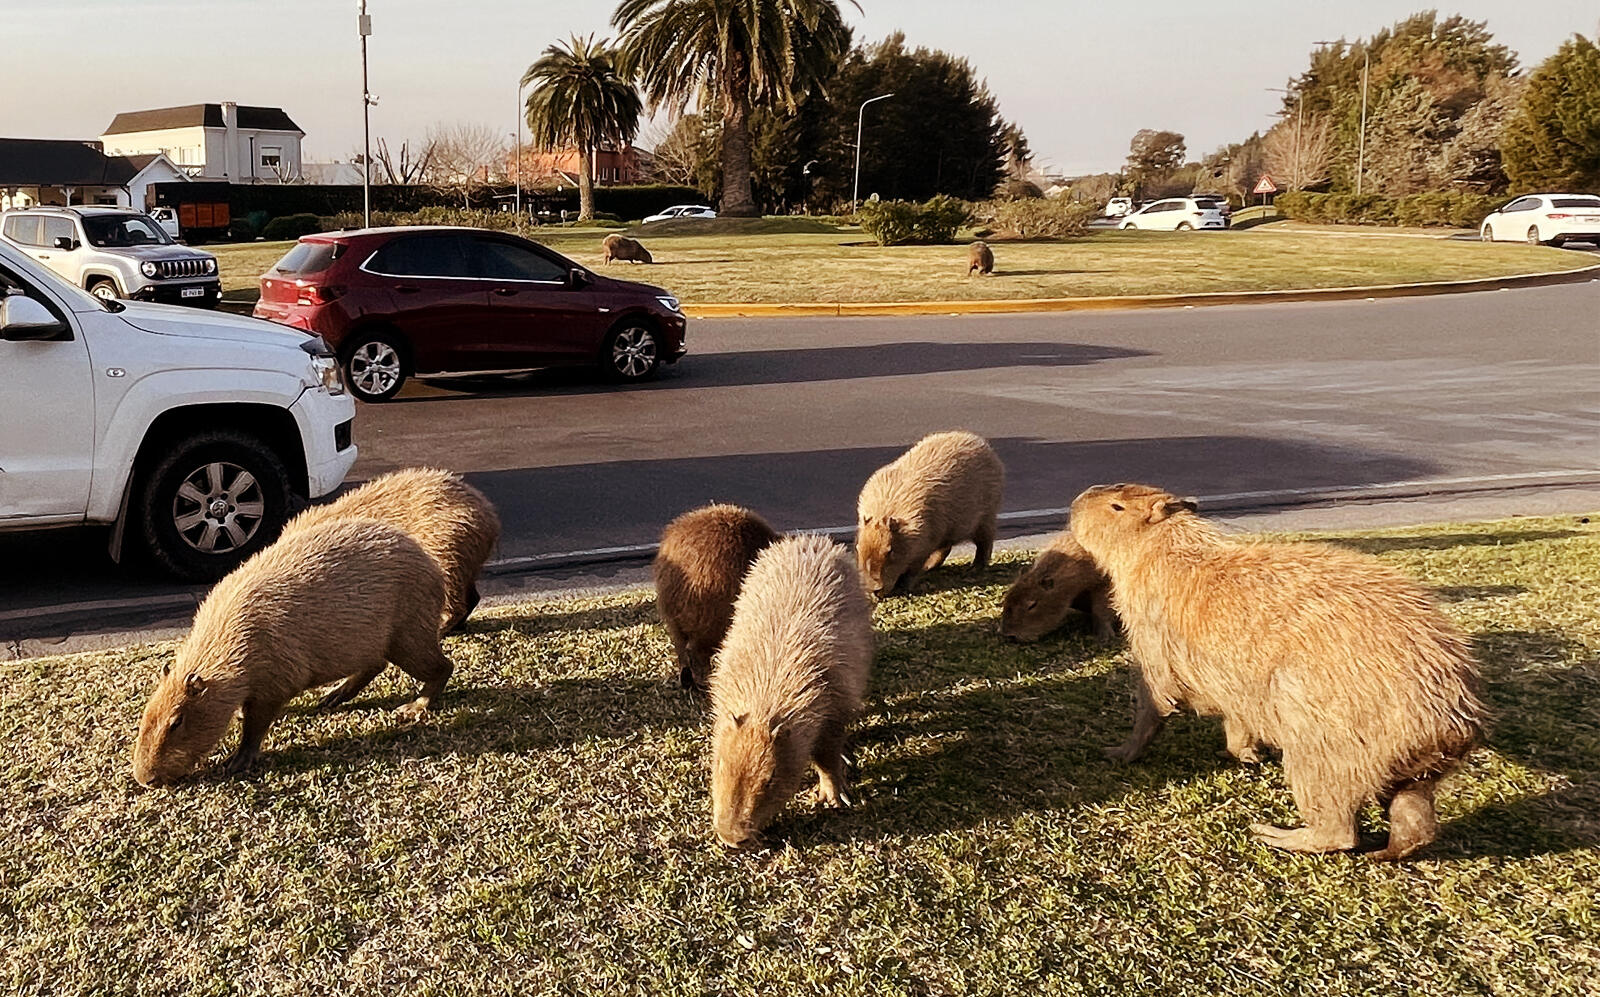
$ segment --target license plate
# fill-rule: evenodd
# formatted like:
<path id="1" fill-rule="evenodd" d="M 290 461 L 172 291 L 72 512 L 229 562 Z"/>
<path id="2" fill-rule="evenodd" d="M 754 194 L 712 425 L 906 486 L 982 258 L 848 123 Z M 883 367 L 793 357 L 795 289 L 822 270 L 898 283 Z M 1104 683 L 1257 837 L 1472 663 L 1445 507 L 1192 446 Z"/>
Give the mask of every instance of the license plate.
<path id="1" fill-rule="evenodd" d="M 182 288 L 180 291 L 180 296 L 185 299 L 190 298 L 199 298 L 204 296 L 205 289 L 201 287 L 194 287 L 190 288 Z"/>

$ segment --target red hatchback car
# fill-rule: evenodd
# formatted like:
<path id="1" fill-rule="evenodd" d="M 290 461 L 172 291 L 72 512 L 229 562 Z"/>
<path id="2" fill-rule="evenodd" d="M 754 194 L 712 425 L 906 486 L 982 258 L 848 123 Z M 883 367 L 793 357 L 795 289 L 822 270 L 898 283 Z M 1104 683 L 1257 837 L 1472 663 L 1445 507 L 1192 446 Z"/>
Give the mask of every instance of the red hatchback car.
<path id="1" fill-rule="evenodd" d="M 368 402 L 387 400 L 413 375 L 499 371 L 570 365 L 598 365 L 618 381 L 640 381 L 654 376 L 663 363 L 675 363 L 685 352 L 686 321 L 674 296 L 659 287 L 600 276 L 547 248 L 511 234 L 463 227 L 394 227 L 304 236 L 261 280 L 261 294 L 253 316 L 317 333 L 338 353 L 351 393 Z"/>

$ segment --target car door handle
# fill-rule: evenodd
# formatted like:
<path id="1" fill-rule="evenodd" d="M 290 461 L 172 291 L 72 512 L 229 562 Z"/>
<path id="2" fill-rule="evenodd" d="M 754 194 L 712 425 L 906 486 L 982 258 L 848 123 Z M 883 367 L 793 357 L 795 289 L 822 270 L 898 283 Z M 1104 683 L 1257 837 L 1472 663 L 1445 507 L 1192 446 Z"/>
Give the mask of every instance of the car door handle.
<path id="1" fill-rule="evenodd" d="M 495 288 L 492 293 L 499 296 L 505 297 L 514 295 L 518 293 L 516 288 L 501 287 L 499 288 Z"/>
<path id="2" fill-rule="evenodd" d="M 37 258 L 41 260 L 47 260 L 52 257 L 48 254 L 37 254 Z"/>
<path id="3" fill-rule="evenodd" d="M 394 289 L 397 293 L 410 294 L 417 293 L 420 291 L 420 287 L 413 285 L 396 285 Z"/>

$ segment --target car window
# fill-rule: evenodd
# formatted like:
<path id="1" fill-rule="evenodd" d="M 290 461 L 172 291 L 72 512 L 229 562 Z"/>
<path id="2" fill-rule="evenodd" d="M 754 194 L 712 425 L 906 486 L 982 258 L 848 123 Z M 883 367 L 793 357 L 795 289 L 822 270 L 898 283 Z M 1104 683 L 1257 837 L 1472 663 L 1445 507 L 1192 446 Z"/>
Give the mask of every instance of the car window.
<path id="1" fill-rule="evenodd" d="M 365 267 L 372 272 L 390 276 L 441 277 L 469 277 L 474 275 L 468 261 L 466 240 L 458 236 L 449 234 L 400 237 L 380 248 Z"/>
<path id="2" fill-rule="evenodd" d="M 91 245 L 102 248 L 127 248 L 146 245 L 166 245 L 172 242 L 161 227 L 143 215 L 89 215 L 82 219 L 85 236 Z"/>
<path id="3" fill-rule="evenodd" d="M 480 276 L 493 279 L 551 282 L 564 282 L 570 270 L 569 266 L 545 257 L 528 247 L 505 241 L 475 236 L 472 240 L 475 248 L 475 272 Z"/>
<path id="4" fill-rule="evenodd" d="M 40 245 L 39 234 L 41 220 L 39 216 L 13 216 L 5 220 L 4 233 L 6 237 L 22 245 L 36 246 Z"/>
<path id="5" fill-rule="evenodd" d="M 1178 202 L 1168 201 L 1159 202 L 1148 209 L 1149 213 L 1157 213 L 1175 210 L 1179 207 Z"/>
<path id="6" fill-rule="evenodd" d="M 341 254 L 344 244 L 335 242 L 308 241 L 298 243 L 273 267 L 276 272 L 288 274 L 307 274 L 324 272 Z"/>
<path id="7" fill-rule="evenodd" d="M 41 244 L 48 247 L 56 248 L 56 241 L 60 238 L 65 238 L 77 242 L 74 226 L 69 218 L 58 216 L 49 216 L 42 219 L 43 230 Z"/>
<path id="8" fill-rule="evenodd" d="M 1519 212 L 1534 209 L 1540 205 L 1539 199 L 1535 197 L 1525 197 L 1516 200 L 1501 210 L 1504 212 Z"/>
<path id="9" fill-rule="evenodd" d="M 1574 197 L 1572 198 L 1557 198 L 1552 200 L 1552 206 L 1556 208 L 1600 208 L 1600 197 Z"/>

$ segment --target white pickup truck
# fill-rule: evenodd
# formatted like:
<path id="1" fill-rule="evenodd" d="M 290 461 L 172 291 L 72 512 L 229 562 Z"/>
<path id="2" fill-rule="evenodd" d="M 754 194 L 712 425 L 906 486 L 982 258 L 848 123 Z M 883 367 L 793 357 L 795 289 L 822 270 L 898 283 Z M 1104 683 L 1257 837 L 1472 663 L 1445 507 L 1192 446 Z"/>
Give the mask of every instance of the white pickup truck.
<path id="1" fill-rule="evenodd" d="M 97 298 L 63 280 L 9 245 L 0 243 L 0 532 L 92 524 L 110 525 L 110 555 L 120 560 L 126 536 L 134 538 L 160 568 L 189 580 L 215 580 L 271 540 L 300 504 L 336 489 L 357 457 L 351 431 L 355 407 L 341 380 L 336 359 L 320 339 L 281 326 L 222 313 Z"/>

